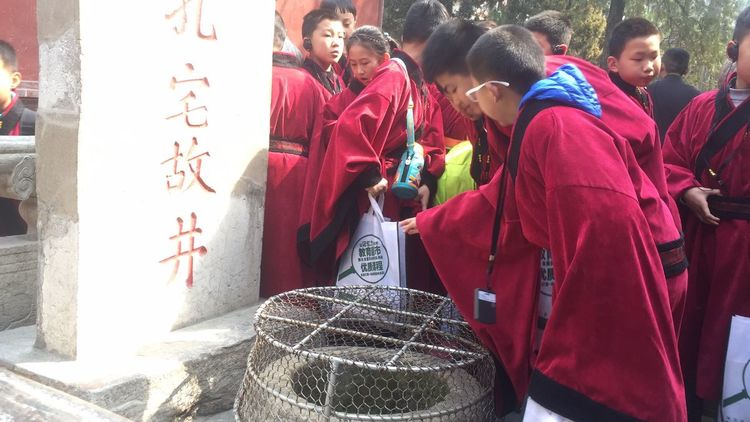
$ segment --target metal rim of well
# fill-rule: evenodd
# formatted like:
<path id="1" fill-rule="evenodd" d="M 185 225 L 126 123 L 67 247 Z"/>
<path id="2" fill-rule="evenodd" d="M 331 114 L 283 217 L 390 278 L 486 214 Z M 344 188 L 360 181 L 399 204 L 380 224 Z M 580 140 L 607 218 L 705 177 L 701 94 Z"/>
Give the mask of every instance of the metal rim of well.
<path id="1" fill-rule="evenodd" d="M 460 368 L 473 364 L 478 360 L 489 359 L 489 353 L 479 342 L 471 342 L 466 339 L 435 330 L 443 336 L 451 337 L 472 348 L 472 351 L 436 346 L 412 341 L 420 334 L 429 328 L 426 326 L 432 322 L 448 323 L 470 328 L 465 321 L 437 316 L 438 312 L 452 303 L 449 298 L 426 292 L 417 292 L 411 289 L 398 287 L 364 286 L 333 286 L 329 287 L 316 287 L 286 292 L 273 297 L 260 306 L 255 315 L 255 334 L 274 346 L 297 356 L 353 366 L 364 369 L 399 372 L 405 371 L 414 372 L 429 372 Z M 386 341 L 401 344 L 402 348 L 386 363 L 368 363 L 299 348 L 317 333 L 324 330 L 354 335 L 365 339 Z M 391 322 L 391 324 L 406 326 L 417 329 L 411 340 L 401 340 L 345 329 L 331 327 L 330 323 L 335 321 L 355 305 L 366 309 L 377 310 L 387 313 L 426 319 L 420 326 L 410 326 L 406 324 Z M 322 324 L 269 315 L 265 312 L 267 308 L 293 295 L 347 306 Z M 409 294 L 414 293 L 442 301 L 432 316 L 373 305 L 357 303 L 374 293 L 384 291 L 399 292 Z M 426 366 L 394 365 L 395 361 L 402 356 L 407 349 L 413 346 L 421 349 L 458 354 L 471 357 L 459 363 L 446 363 L 439 366 Z M 264 330 L 260 325 L 265 319 L 314 329 L 304 340 L 293 346 L 278 340 Z M 354 301 L 313 294 L 317 292 L 353 291 L 351 290 L 362 290 L 370 293 Z"/>

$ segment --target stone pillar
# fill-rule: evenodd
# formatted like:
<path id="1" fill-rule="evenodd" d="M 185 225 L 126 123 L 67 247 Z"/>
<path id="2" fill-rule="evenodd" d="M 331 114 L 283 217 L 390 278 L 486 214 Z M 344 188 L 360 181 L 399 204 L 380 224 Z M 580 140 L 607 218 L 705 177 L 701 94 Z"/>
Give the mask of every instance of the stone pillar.
<path id="1" fill-rule="evenodd" d="M 79 359 L 107 358 L 114 354 L 126 354 L 164 333 L 257 302 L 268 140 L 273 16 L 273 3 L 241 0 L 190 0 L 107 2 L 92 0 L 37 0 L 41 66 L 39 117 L 37 130 L 40 281 L 37 346 Z"/>

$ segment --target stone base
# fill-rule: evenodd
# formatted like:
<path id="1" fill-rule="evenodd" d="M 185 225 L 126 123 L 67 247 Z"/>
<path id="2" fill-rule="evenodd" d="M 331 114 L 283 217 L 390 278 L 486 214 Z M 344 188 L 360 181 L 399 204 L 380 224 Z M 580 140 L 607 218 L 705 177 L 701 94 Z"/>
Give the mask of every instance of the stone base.
<path id="1" fill-rule="evenodd" d="M 38 242 L 26 236 L 11 236 L 9 237 L 0 237 L 0 331 L 14 329 L 19 327 L 33 325 L 36 319 L 37 275 L 38 249 Z"/>
<path id="2" fill-rule="evenodd" d="M 128 422 L 125 418 L 90 404 L 80 399 L 45 386 L 13 373 L 5 369 L 0 369 L 0 421 L 35 421 L 58 422 L 81 421 Z"/>
<path id="3" fill-rule="evenodd" d="M 54 354 L 33 348 L 36 335 L 36 327 L 24 327 L 0 333 L 0 364 L 19 374 L 77 397 L 130 419 L 141 421 L 169 421 L 219 413 L 231 408 L 245 371 L 247 359 L 255 333 L 252 326 L 257 305 L 169 333 L 165 338 L 140 350 L 138 355 L 126 360 L 113 361 L 104 356 L 96 362 L 71 361 Z"/>

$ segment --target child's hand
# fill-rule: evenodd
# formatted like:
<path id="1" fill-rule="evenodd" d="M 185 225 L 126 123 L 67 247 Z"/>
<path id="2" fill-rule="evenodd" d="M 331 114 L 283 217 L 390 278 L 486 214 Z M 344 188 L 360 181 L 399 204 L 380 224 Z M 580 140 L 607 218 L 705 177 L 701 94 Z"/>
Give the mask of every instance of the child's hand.
<path id="1" fill-rule="evenodd" d="M 690 208 L 703 223 L 715 226 L 719 226 L 720 219 L 711 214 L 707 200 L 710 195 L 721 195 L 721 192 L 717 189 L 711 189 L 700 187 L 689 188 L 684 194 L 682 198 L 684 203 Z"/>
<path id="2" fill-rule="evenodd" d="M 419 234 L 419 231 L 417 226 L 416 219 L 414 216 L 413 218 L 409 218 L 401 221 L 400 224 L 401 228 L 403 229 L 405 233 L 410 235 Z"/>
<path id="3" fill-rule="evenodd" d="M 382 178 L 378 183 L 370 187 L 366 188 L 366 190 L 371 196 L 376 197 L 386 190 L 388 186 L 388 181 L 384 178 Z"/>

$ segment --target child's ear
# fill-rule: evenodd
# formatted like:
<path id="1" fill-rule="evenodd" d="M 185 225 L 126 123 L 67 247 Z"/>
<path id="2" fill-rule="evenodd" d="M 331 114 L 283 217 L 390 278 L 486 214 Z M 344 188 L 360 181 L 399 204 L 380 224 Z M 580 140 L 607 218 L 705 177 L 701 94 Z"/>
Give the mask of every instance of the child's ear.
<path id="1" fill-rule="evenodd" d="M 22 80 L 22 76 L 20 72 L 16 71 L 11 74 L 11 89 L 16 89 L 20 84 Z"/>
<path id="2" fill-rule="evenodd" d="M 391 59 L 391 55 L 388 53 L 384 53 L 382 61 L 383 62 L 389 61 Z"/>
<path id="3" fill-rule="evenodd" d="M 503 95 L 503 94 L 499 85 L 492 83 L 494 84 L 489 84 L 485 85 L 485 89 L 488 89 L 493 96 L 495 104 L 496 103 L 497 103 L 502 99 Z"/>
<path id="4" fill-rule="evenodd" d="M 609 71 L 616 73 L 618 72 L 618 61 L 615 57 L 611 56 L 610 55 L 607 59 L 607 66 Z"/>

